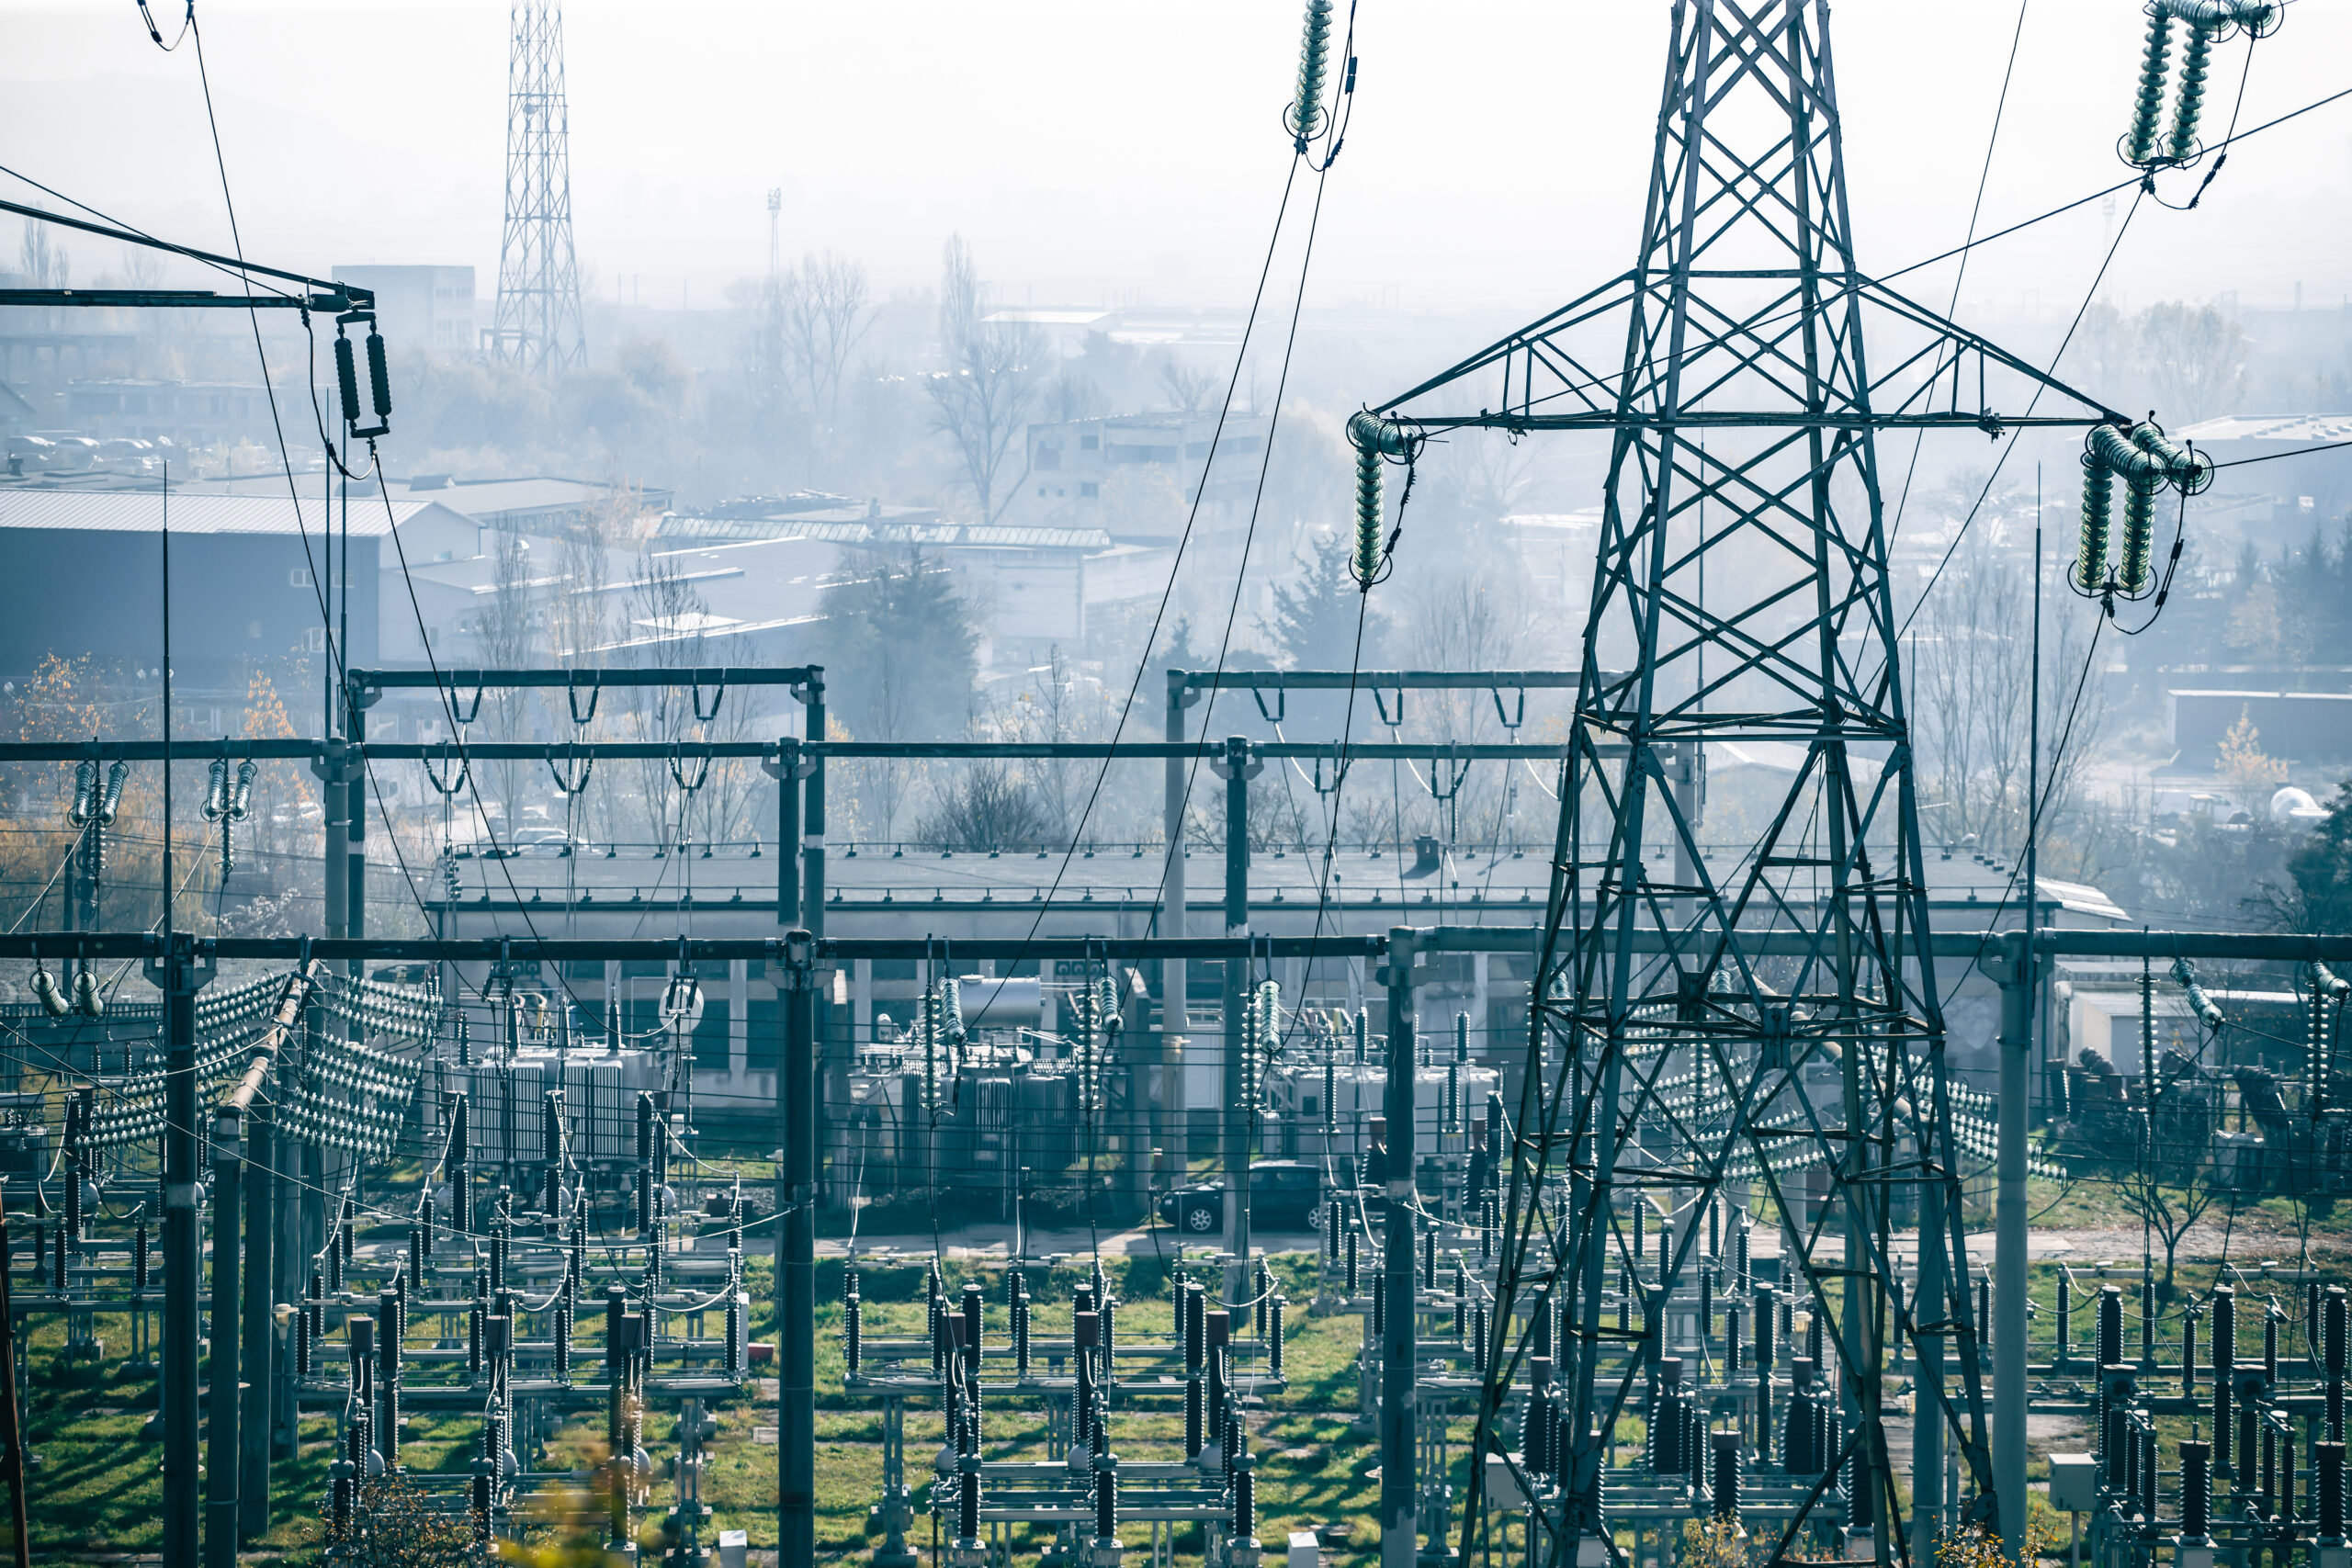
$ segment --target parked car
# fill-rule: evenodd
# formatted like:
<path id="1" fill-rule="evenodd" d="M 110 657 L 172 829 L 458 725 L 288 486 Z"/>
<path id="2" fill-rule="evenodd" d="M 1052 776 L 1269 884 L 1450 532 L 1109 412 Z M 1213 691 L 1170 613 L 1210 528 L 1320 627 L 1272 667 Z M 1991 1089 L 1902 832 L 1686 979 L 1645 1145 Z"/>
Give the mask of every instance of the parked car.
<path id="1" fill-rule="evenodd" d="M 1325 1211 L 1323 1173 L 1318 1164 L 1297 1160 L 1273 1160 L 1256 1163 L 1250 1172 L 1251 1215 L 1253 1226 L 1266 1229 L 1321 1228 Z M 1205 1235 L 1219 1229 L 1224 1222 L 1225 1183 L 1220 1179 L 1185 1185 L 1162 1194 L 1158 1210 L 1163 1222 L 1192 1235 Z"/>

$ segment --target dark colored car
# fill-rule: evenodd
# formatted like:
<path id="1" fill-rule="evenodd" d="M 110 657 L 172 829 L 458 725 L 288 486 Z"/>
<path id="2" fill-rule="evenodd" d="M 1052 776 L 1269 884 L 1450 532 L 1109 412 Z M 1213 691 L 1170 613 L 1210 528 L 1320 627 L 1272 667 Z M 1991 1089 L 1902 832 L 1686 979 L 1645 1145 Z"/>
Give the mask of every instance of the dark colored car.
<path id="1" fill-rule="evenodd" d="M 1268 1229 L 1321 1229 L 1325 1209 L 1322 1168 L 1316 1163 L 1294 1160 L 1261 1161 L 1251 1168 L 1251 1216 L 1253 1227 Z M 1204 1235 L 1223 1227 L 1225 1186 L 1221 1179 L 1183 1186 L 1162 1195 L 1159 1206 L 1159 1216 L 1166 1223 L 1188 1234 Z"/>

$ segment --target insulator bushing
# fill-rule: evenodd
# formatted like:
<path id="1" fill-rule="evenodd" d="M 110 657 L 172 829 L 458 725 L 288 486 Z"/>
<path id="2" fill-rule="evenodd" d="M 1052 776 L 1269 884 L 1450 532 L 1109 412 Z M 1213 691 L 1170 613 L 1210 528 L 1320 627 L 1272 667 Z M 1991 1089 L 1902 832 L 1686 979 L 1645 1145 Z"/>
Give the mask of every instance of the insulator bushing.
<path id="1" fill-rule="evenodd" d="M 2329 1285 L 2324 1294 L 2322 1305 L 2323 1336 L 2324 1373 L 2330 1380 L 2342 1380 L 2346 1374 L 2346 1293 L 2341 1285 Z"/>
<path id="2" fill-rule="evenodd" d="M 2279 1430 L 2276 1424 L 2266 1420 L 2261 1425 L 2259 1511 L 2266 1519 L 2278 1517 L 2278 1494 Z"/>
<path id="3" fill-rule="evenodd" d="M 149 1223 L 142 1213 L 135 1228 L 133 1256 L 134 1289 L 143 1292 L 150 1288 L 152 1261 Z"/>
<path id="4" fill-rule="evenodd" d="M 571 1370 L 571 1342 L 573 1326 L 572 1305 L 564 1293 L 559 1292 L 554 1303 L 552 1334 L 554 1375 L 559 1382 L 568 1382 Z"/>
<path id="5" fill-rule="evenodd" d="M 356 423 L 361 415 L 355 349 L 349 338 L 339 332 L 334 342 L 334 355 L 337 385 L 343 418 L 348 423 Z"/>
<path id="6" fill-rule="evenodd" d="M 1714 1431 L 1709 1436 L 1712 1454 L 1711 1490 L 1712 1513 L 1715 1518 L 1736 1523 L 1740 1517 L 1742 1439 L 1739 1431 Z"/>
<path id="7" fill-rule="evenodd" d="M 1265 1340 L 1270 1375 L 1278 1381 L 1283 1378 L 1284 1348 L 1284 1302 L 1281 1296 L 1275 1295 L 1270 1300 Z"/>
<path id="8" fill-rule="evenodd" d="M 848 1284 L 843 1303 L 843 1344 L 845 1371 L 852 1375 L 858 1374 L 862 1366 L 862 1299 L 854 1278 Z"/>
<path id="9" fill-rule="evenodd" d="M 1522 1415 L 1521 1437 L 1522 1464 L 1533 1474 L 1549 1474 L 1547 1442 L 1549 1425 L 1544 1407 L 1548 1400 L 1552 1366 L 1548 1356 L 1538 1355 L 1530 1358 L 1529 1388 L 1526 1405 Z"/>
<path id="10" fill-rule="evenodd" d="M 2337 1540 L 2343 1537 L 2345 1529 L 2345 1443 L 2338 1438 L 2315 1444 L 2317 1475 L 2315 1508 L 2318 1519 L 2318 1535 L 2322 1540 Z"/>
<path id="11" fill-rule="evenodd" d="M 2180 1443 L 2180 1502 L 2181 1535 L 2189 1540 L 2203 1540 L 2209 1533 L 2211 1499 L 2210 1469 L 2211 1445 L 2204 1441 L 2189 1438 Z"/>
<path id="12" fill-rule="evenodd" d="M 2123 1359 L 2121 1300 L 2120 1289 L 2113 1285 L 2105 1285 L 2100 1290 L 2097 1304 L 2097 1353 L 2099 1365 L 2104 1368 L 2120 1363 Z"/>
<path id="13" fill-rule="evenodd" d="M 1184 1401 L 1184 1450 L 1187 1461 L 1196 1460 L 1204 1447 L 1205 1417 L 1204 1384 L 1198 1377 L 1186 1380 Z"/>
<path id="14" fill-rule="evenodd" d="M 1024 1381 L 1030 1376 L 1032 1359 L 1031 1307 L 1030 1298 L 1024 1282 L 1012 1303 L 1012 1321 L 1016 1378 Z"/>
<path id="15" fill-rule="evenodd" d="M 1826 1466 L 1826 1457 L 1819 1451 L 1818 1399 L 1813 1389 L 1814 1364 L 1809 1359 L 1798 1358 L 1792 1362 L 1792 1390 L 1784 1413 L 1781 1451 L 1783 1472 L 1794 1475 L 1818 1475 Z"/>
<path id="16" fill-rule="evenodd" d="M 377 423 L 380 424 L 387 422 L 391 409 L 391 397 L 385 343 L 372 323 L 366 341 L 372 410 Z"/>
<path id="17" fill-rule="evenodd" d="M 1359 1293 L 1361 1286 L 1357 1232 L 1351 1225 L 1344 1232 L 1344 1291 L 1351 1297 Z"/>
<path id="18" fill-rule="evenodd" d="M 977 1541 L 978 1537 L 980 1501 L 980 1465 L 977 1457 L 967 1456 L 958 1464 L 958 1539 L 963 1541 Z"/>

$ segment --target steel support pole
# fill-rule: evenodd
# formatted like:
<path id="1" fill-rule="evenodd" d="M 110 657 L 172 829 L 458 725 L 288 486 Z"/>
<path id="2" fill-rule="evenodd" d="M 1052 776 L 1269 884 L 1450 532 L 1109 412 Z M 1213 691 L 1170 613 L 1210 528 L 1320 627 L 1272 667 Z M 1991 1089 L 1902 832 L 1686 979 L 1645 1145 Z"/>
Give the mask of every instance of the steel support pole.
<path id="1" fill-rule="evenodd" d="M 826 803 L 825 762 L 821 753 L 812 758 L 803 788 L 802 825 L 805 928 L 815 938 L 824 935 Z M 807 734 L 813 739 L 823 740 L 826 731 L 826 708 L 821 669 L 812 668 L 809 672 L 806 713 Z"/>
<path id="2" fill-rule="evenodd" d="M 1224 1122 L 1220 1162 L 1226 1176 L 1225 1208 L 1227 1263 L 1225 1297 L 1228 1309 L 1238 1312 L 1250 1299 L 1252 1286 L 1248 1260 L 1250 1247 L 1250 1146 L 1253 1111 L 1245 1095 L 1243 1010 L 1248 1004 L 1250 965 L 1248 960 L 1229 958 L 1224 962 L 1223 1045 Z M 1248 901 L 1249 852 L 1248 781 L 1250 770 L 1247 738 L 1230 737 L 1217 771 L 1226 782 L 1224 934 L 1229 940 L 1246 939 L 1250 935 Z"/>
<path id="3" fill-rule="evenodd" d="M 1936 1568 L 1943 1506 L 1945 1418 L 1939 1393 L 1943 1384 L 1945 1333 L 1939 1328 L 1929 1330 L 1923 1325 L 1949 1322 L 1952 1316 L 1946 1263 L 1946 1190 L 1939 1170 L 1929 1170 L 1918 1186 L 1917 1279 L 1908 1304 L 1914 1320 L 1924 1328 L 1915 1340 L 1917 1364 L 1914 1380 L 1914 1515 L 1911 1558 L 1915 1568 Z"/>
<path id="4" fill-rule="evenodd" d="M 241 1425 L 239 1538 L 248 1543 L 263 1534 L 268 1527 L 273 1417 L 279 1375 L 272 1315 L 277 1201 L 280 1187 L 276 1176 L 274 1129 L 266 1107 L 258 1103 L 244 1118 L 246 1168 L 243 1181 L 246 1207 L 241 1360 L 245 1383 Z M 216 1317 L 216 1337 L 224 1331 Z"/>
<path id="5" fill-rule="evenodd" d="M 164 1429 L 163 1568 L 196 1568 L 198 1557 L 199 1520 L 198 1384 L 200 1251 L 196 1199 L 198 1169 L 195 994 L 215 973 L 209 958 L 200 958 L 189 936 L 177 931 L 167 933 L 164 955 L 148 960 L 147 974 L 163 990 L 166 1073 L 163 1233 L 164 1302 L 160 1401 Z"/>
<path id="6" fill-rule="evenodd" d="M 834 1131 L 826 1108 L 830 1104 L 848 1105 L 850 1090 L 846 1065 L 835 1047 L 830 987 L 813 991 L 809 1008 L 815 1061 L 810 1117 L 816 1192 L 820 1201 L 831 1189 L 825 1185 L 828 1170 L 843 1152 L 833 1148 Z M 821 753 L 808 759 L 802 791 L 803 896 L 800 925 L 817 941 L 825 936 L 827 855 L 826 764 Z M 821 742 L 827 735 L 827 712 L 822 667 L 811 666 L 808 671 L 805 719 L 807 736 Z"/>
<path id="7" fill-rule="evenodd" d="M 344 891 L 347 903 L 345 928 L 348 935 L 356 939 L 366 935 L 367 856 L 367 773 L 364 760 L 346 769 L 346 868 Z M 354 742 L 364 746 L 366 701 L 360 692 L 347 692 L 346 735 Z M 359 978 L 365 965 L 355 960 L 350 973 Z M 348 494 L 345 501 L 347 528 Z"/>
<path id="8" fill-rule="evenodd" d="M 344 740 L 330 739 L 323 743 L 323 756 L 312 764 L 313 773 L 322 782 L 321 797 L 324 829 L 323 912 L 327 937 L 331 940 L 351 936 L 348 926 L 349 841 L 349 793 L 343 785 L 347 747 Z"/>
<path id="9" fill-rule="evenodd" d="M 1170 958 L 1161 962 L 1161 1014 L 1162 1066 L 1159 1111 L 1171 1186 L 1188 1179 L 1189 1130 L 1183 1065 L 1168 1045 L 1172 1037 L 1184 1037 L 1190 1026 L 1187 1010 L 1188 964 L 1182 958 Z M 1186 933 L 1188 894 L 1184 840 L 1186 760 L 1172 753 L 1165 759 L 1163 779 L 1163 827 L 1166 858 L 1158 934 L 1164 938 L 1182 938 Z M 1185 683 L 1183 671 L 1169 671 L 1163 739 L 1171 746 L 1182 744 L 1186 735 L 1185 711 L 1197 697 Z"/>
<path id="10" fill-rule="evenodd" d="M 817 983 L 813 938 L 804 930 L 786 933 L 779 997 L 785 1019 L 784 1054 L 779 1074 L 781 1171 L 786 1202 L 778 1262 L 782 1312 L 779 1322 L 779 1562 L 792 1564 L 814 1561 L 814 1280 L 817 1161 L 815 1002 Z"/>
<path id="11" fill-rule="evenodd" d="M 2027 1132 L 2029 1061 L 2031 1041 L 2032 953 L 2029 931 L 2003 932 L 2000 954 L 1983 964 L 2000 984 L 2001 1014 L 1996 1144 L 1993 1413 L 1993 1470 L 2004 1556 L 2008 1562 L 2020 1562 L 2026 1523 L 2026 1421 L 2028 1279 Z"/>
<path id="12" fill-rule="evenodd" d="M 1409 927 L 1391 928 L 1384 978 L 1386 986 L 1388 1040 L 1385 1090 L 1386 1180 L 1384 1225 L 1385 1330 L 1382 1346 L 1383 1375 L 1379 1422 L 1381 1476 L 1379 1509 L 1382 1568 L 1414 1568 L 1418 1551 L 1417 1523 L 1418 1490 L 1414 1395 L 1417 1322 L 1412 1213 L 1415 1193 L 1415 966 L 1418 957 L 1418 933 Z"/>
<path id="13" fill-rule="evenodd" d="M 235 1568 L 238 1540 L 241 1374 L 238 1331 L 243 1153 L 241 1118 L 231 1111 L 214 1120 L 212 1185 L 209 1206 L 212 1220 L 210 1335 L 206 1426 L 209 1441 L 204 1524 L 204 1556 L 207 1568 Z"/>
<path id="14" fill-rule="evenodd" d="M 777 925 L 786 931 L 800 926 L 801 885 L 799 846 L 802 833 L 801 824 L 799 769 L 799 741 L 788 737 L 778 739 L 778 760 L 766 767 L 777 778 Z"/>

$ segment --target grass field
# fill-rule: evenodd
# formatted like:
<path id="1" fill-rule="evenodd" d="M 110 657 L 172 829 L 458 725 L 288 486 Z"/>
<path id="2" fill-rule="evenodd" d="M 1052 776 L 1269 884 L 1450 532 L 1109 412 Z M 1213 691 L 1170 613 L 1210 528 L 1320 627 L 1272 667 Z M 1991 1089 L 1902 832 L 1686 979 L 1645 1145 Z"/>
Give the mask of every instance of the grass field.
<path id="1" fill-rule="evenodd" d="M 103 1364 L 66 1360 L 62 1321 L 32 1319 L 27 1356 L 32 1541 L 37 1551 L 74 1556 L 155 1550 L 160 1543 L 161 1446 L 149 1432 L 154 1379 L 123 1370 L 131 1325 L 127 1315 L 98 1314 L 93 1322 L 109 1354 Z M 1375 1546 L 1376 1446 L 1355 1422 L 1360 1317 L 1311 1317 L 1312 1258 L 1291 1254 L 1274 1261 L 1289 1300 L 1286 1388 L 1266 1394 L 1252 1422 L 1262 1537 L 1278 1542 L 1288 1529 L 1336 1526 L 1351 1545 L 1329 1557 L 1344 1563 Z M 881 1483 L 881 1416 L 874 1401 L 844 1395 L 840 1324 L 841 1264 L 820 1263 L 817 1353 L 820 1562 L 847 1561 L 871 1549 L 880 1528 L 867 1514 Z M 743 1529 L 754 1545 L 774 1545 L 777 1462 L 773 1400 L 747 1382 L 743 1397 L 721 1409 L 704 1478 L 716 1529 Z M 303 1560 L 315 1553 L 334 1421 L 324 1414 L 305 1418 L 300 1455 L 274 1465 L 272 1524 L 258 1549 Z M 1166 1267 L 1156 1256 L 1110 1261 L 1125 1341 L 1167 1338 L 1171 1322 Z M 411 1412 L 403 1436 L 402 1458 L 414 1471 L 452 1480 L 465 1473 L 477 1450 L 479 1418 Z M 1124 1459 L 1169 1459 L 1182 1454 L 1181 1404 L 1168 1395 L 1132 1392 L 1119 1404 L 1115 1445 Z M 865 1325 L 869 1336 L 922 1334 L 923 1315 L 919 1269 L 869 1268 L 864 1272 Z M 2275 1295 L 2282 1311 L 2281 1354 L 2301 1355 L 2301 1303 L 2292 1288 L 2256 1280 L 2239 1282 L 2242 1357 L 2259 1357 L 2265 1299 Z M 1031 1271 L 1035 1332 L 1042 1342 L 1069 1336 L 1077 1269 Z M 2201 1298 L 2218 1278 L 2215 1259 L 2182 1259 L 2175 1300 L 2160 1305 L 2160 1356 L 2176 1356 L 2183 1304 Z M 1033 1449 L 1043 1438 L 1044 1410 L 1001 1402 L 988 1413 L 990 1457 Z M 945 1430 L 937 1408 L 909 1408 L 905 1446 L 919 1507 Z M 602 1416 L 580 1418 L 557 1435 L 542 1468 L 592 1465 L 601 1450 Z M 2037 1264 L 2032 1272 L 2034 1360 L 2047 1359 L 2054 1335 L 2058 1265 Z M 2096 1258 L 2074 1263 L 2075 1354 L 2087 1358 L 2095 1324 Z M 663 1461 L 675 1451 L 674 1411 L 661 1411 L 647 1424 L 658 1505 L 672 1495 Z M 764 1258 L 748 1264 L 755 1339 L 774 1339 L 772 1270 Z M 2124 1292 L 2126 1353 L 2138 1355 L 2137 1250 L 2111 1272 Z M 1003 1332 L 1001 1268 L 981 1267 L 991 1337 Z M 1456 1487 L 1465 1483 L 1469 1420 L 1457 1415 L 1447 1425 Z M 430 1344 L 436 1325 L 423 1316 L 411 1323 L 412 1343 Z M 2039 1203 L 2081 1204 L 2054 1187 L 2038 1194 Z M 929 1548 L 931 1520 L 919 1514 L 912 1542 Z M 1039 1534 L 1016 1542 L 1024 1558 L 1047 1544 Z M 1620 1423 L 1621 1441 L 1639 1442 L 1638 1420 Z M 950 1293 L 959 1291 L 966 1268 L 949 1267 Z M 2210 1359 L 2210 1330 L 2200 1324 L 2200 1361 Z M 1898 1374 L 1888 1388 L 1899 1401 L 1908 1385 Z M 2259 1217 L 2275 1234 L 2288 1214 Z"/>

